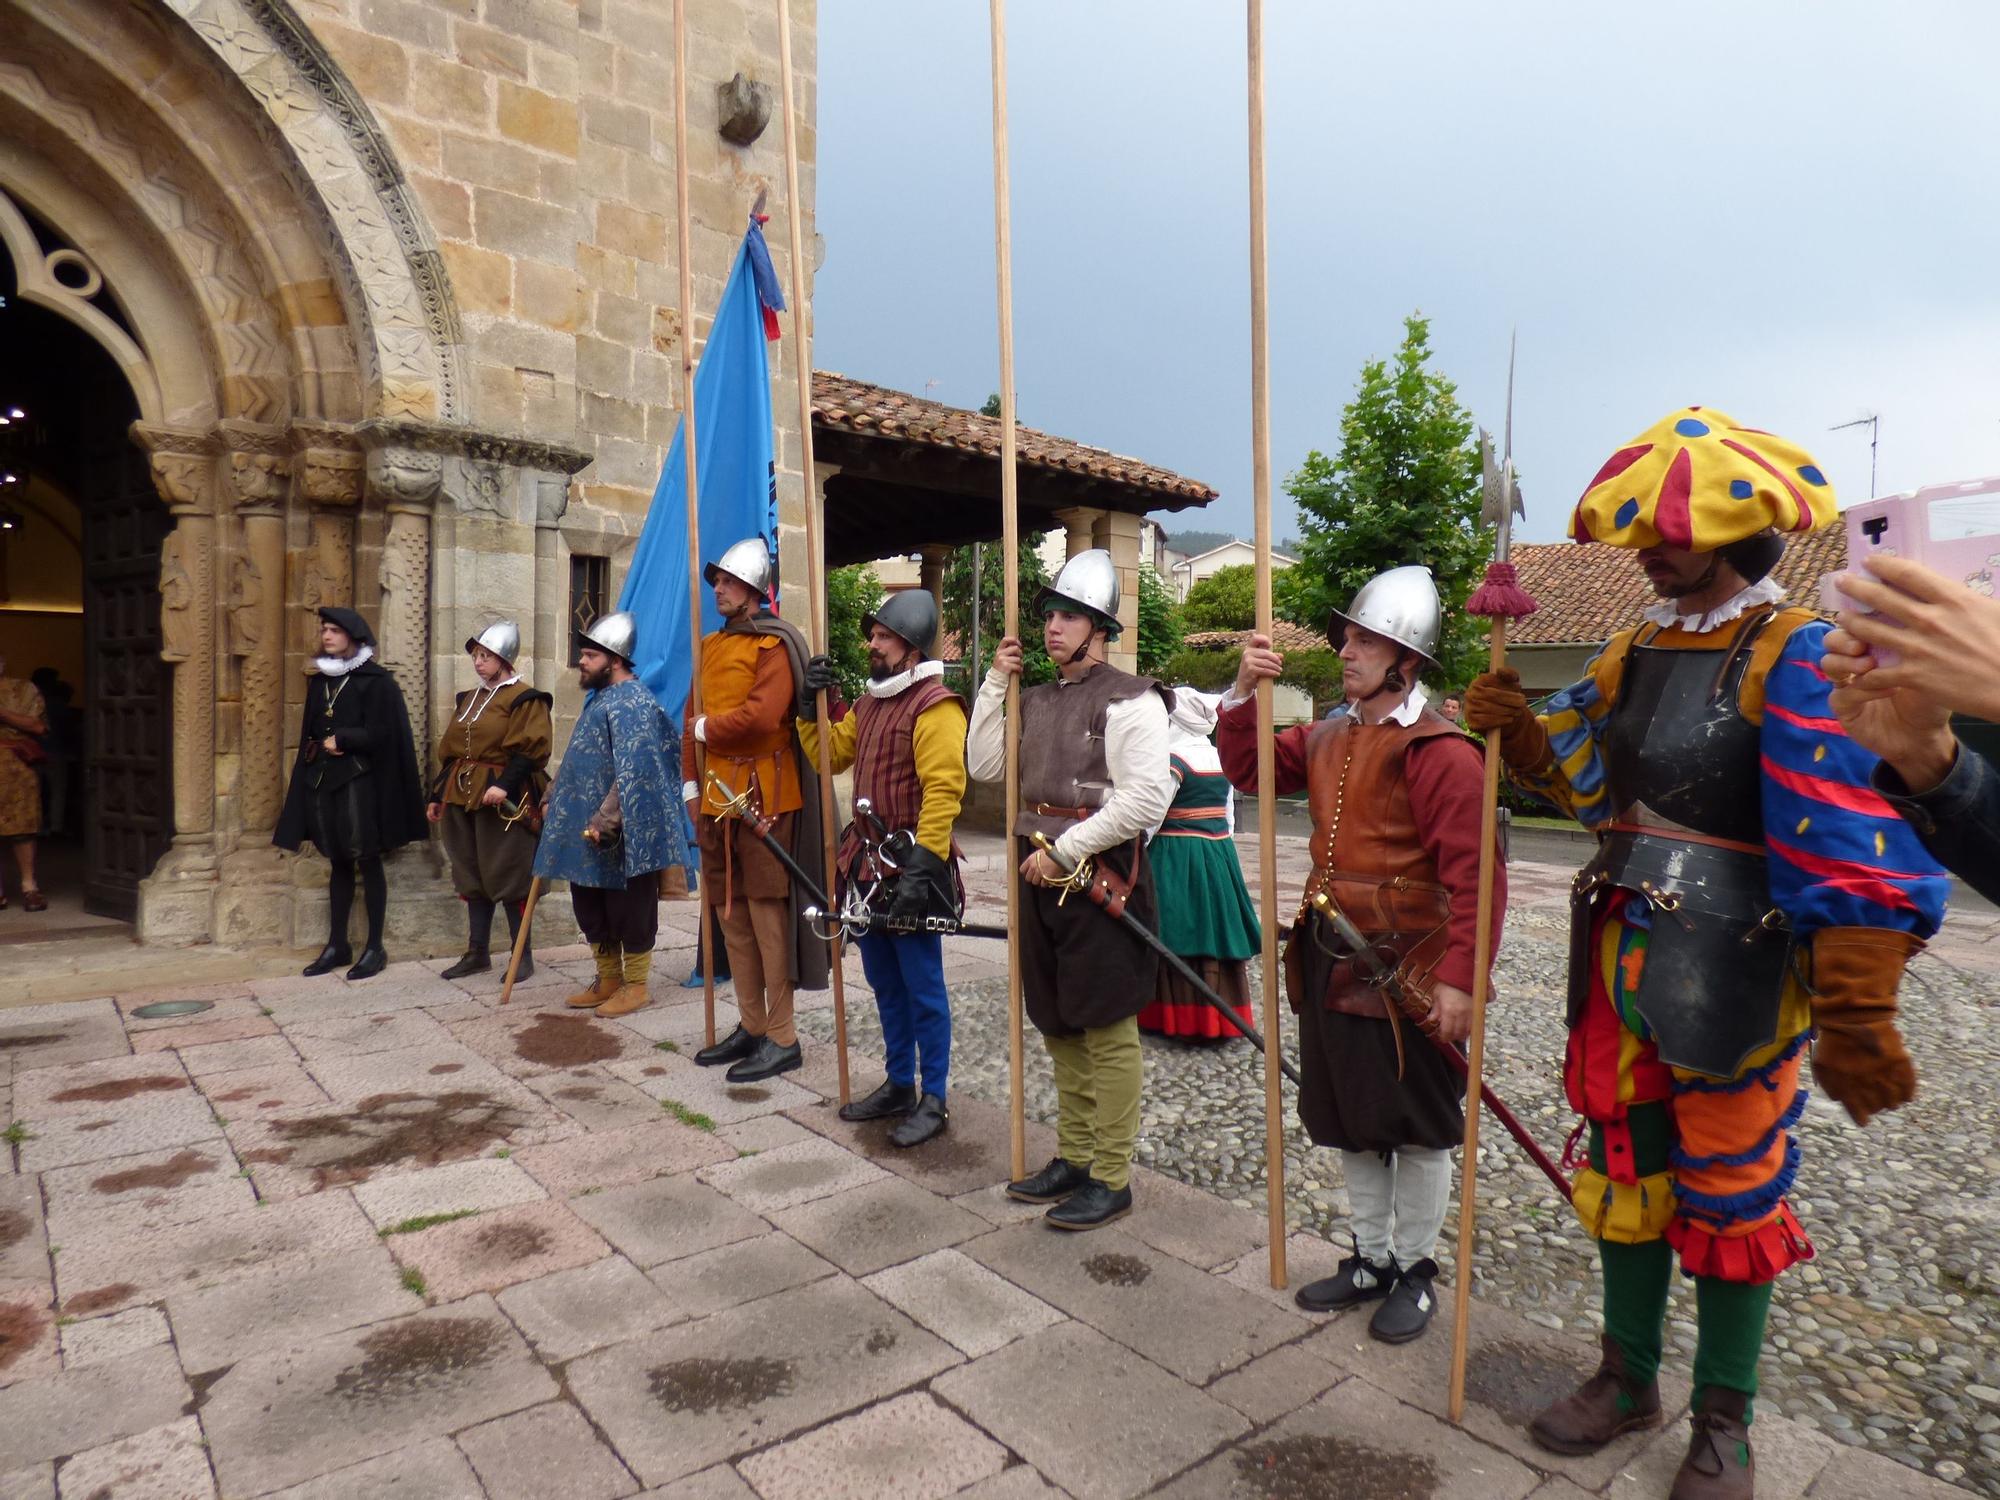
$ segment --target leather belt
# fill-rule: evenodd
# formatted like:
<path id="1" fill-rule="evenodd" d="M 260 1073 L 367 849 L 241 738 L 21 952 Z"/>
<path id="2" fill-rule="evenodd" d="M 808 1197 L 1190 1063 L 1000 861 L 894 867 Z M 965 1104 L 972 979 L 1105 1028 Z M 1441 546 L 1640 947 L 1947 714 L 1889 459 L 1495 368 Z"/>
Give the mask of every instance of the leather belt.
<path id="1" fill-rule="evenodd" d="M 1615 820 L 1602 828 L 1604 832 L 1629 834 L 1701 845 L 1761 857 L 1768 856 L 1765 845 L 1748 843 L 1700 833 L 1677 826 L 1634 823 Z"/>
<path id="2" fill-rule="evenodd" d="M 1060 806 L 1037 802 L 1024 807 L 1024 811 L 1038 816 L 1064 818 L 1080 821 L 1086 820 L 1102 809 L 1080 807 Z"/>

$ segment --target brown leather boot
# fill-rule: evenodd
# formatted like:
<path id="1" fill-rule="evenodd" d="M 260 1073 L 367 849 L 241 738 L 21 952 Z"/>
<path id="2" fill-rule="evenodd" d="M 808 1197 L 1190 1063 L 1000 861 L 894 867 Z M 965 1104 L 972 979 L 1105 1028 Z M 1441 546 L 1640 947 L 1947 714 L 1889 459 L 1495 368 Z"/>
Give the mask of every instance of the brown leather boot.
<path id="1" fill-rule="evenodd" d="M 1755 1468 L 1746 1419 L 1750 1399 L 1744 1393 L 1720 1387 L 1706 1387 L 1697 1393 L 1693 1404 L 1690 1448 L 1676 1475 L 1668 1500 L 1753 1500 Z"/>
<path id="2" fill-rule="evenodd" d="M 620 986 L 615 982 L 607 986 L 601 977 L 592 980 L 591 984 L 584 989 L 567 997 L 565 1003 L 569 1008 L 594 1009 L 612 996 Z"/>
<path id="3" fill-rule="evenodd" d="M 645 1007 L 651 1001 L 647 983 L 625 983 L 600 1005 L 596 1007 L 596 1015 L 603 1017 L 617 1017 L 633 1013 Z"/>
<path id="4" fill-rule="evenodd" d="M 1539 1445 L 1554 1452 L 1574 1456 L 1594 1453 L 1625 1432 L 1658 1427 L 1663 1419 L 1657 1379 L 1635 1383 L 1626 1373 L 1623 1352 L 1609 1334 L 1601 1337 L 1602 1357 L 1598 1371 L 1576 1391 L 1542 1411 L 1530 1424 L 1530 1434 Z"/>

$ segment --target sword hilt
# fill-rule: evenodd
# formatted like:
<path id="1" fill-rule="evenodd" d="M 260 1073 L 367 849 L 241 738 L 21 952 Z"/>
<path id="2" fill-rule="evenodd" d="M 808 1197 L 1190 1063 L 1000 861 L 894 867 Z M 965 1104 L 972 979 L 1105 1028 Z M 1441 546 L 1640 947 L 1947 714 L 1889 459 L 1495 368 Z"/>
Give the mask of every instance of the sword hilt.
<path id="1" fill-rule="evenodd" d="M 1061 879 L 1051 882 L 1059 891 L 1058 907 L 1065 903 L 1069 894 L 1089 891 L 1093 875 L 1092 862 L 1088 857 L 1078 860 L 1075 865 L 1065 870 L 1053 842 L 1039 829 L 1030 836 L 1040 852 L 1044 852 L 1063 874 Z"/>
<path id="2" fill-rule="evenodd" d="M 742 793 L 737 793 L 712 769 L 707 769 L 706 774 L 707 783 L 724 799 L 717 815 L 725 817 L 735 817 L 754 816 L 752 808 L 757 799 L 757 785 L 754 779 Z"/>

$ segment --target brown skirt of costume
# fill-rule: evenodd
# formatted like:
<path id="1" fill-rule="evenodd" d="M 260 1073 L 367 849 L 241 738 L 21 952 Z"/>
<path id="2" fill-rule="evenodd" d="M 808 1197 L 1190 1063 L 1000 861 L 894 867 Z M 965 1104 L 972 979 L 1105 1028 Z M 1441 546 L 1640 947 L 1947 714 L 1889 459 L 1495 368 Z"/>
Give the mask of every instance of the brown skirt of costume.
<path id="1" fill-rule="evenodd" d="M 1210 1041 L 1239 1039 L 1242 1035 L 1170 965 L 1160 962 L 1153 1000 L 1136 1017 L 1142 1031 L 1184 1040 Z M 1248 998 L 1248 960 L 1223 960 L 1207 956 L 1190 956 L 1185 959 L 1207 985 L 1229 1003 L 1237 1016 L 1254 1029 L 1258 1025 Z"/>
<path id="2" fill-rule="evenodd" d="M 1019 936 L 1024 1005 L 1028 1020 L 1045 1035 L 1068 1036 L 1111 1025 L 1137 1014 L 1153 996 L 1159 956 L 1120 919 L 1113 918 L 1080 893 L 1063 900 L 1056 889 L 1023 885 Z M 1155 924 L 1157 908 L 1150 864 L 1143 860 L 1126 909 L 1149 930 Z M 1096 857 L 1123 875 L 1130 865 L 1130 843 Z M 1027 839 L 1015 839 L 1017 862 L 1035 847 Z"/>
<path id="3" fill-rule="evenodd" d="M 456 893 L 462 897 L 480 896 L 499 903 L 511 903 L 527 897 L 538 839 L 523 819 L 508 826 L 496 808 L 482 808 L 474 811 L 449 803 L 443 808 L 442 831 Z"/>

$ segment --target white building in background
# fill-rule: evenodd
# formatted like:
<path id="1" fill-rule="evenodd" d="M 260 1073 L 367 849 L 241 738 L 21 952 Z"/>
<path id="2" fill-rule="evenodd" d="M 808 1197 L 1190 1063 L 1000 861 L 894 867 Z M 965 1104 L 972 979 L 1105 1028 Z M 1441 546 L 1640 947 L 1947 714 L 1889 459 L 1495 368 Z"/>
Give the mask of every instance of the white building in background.
<path id="1" fill-rule="evenodd" d="M 1229 566 L 1255 564 L 1255 549 L 1253 543 L 1237 539 L 1195 556 L 1182 558 L 1174 562 L 1162 576 L 1170 582 L 1176 602 L 1184 602 L 1193 586 Z M 1294 566 L 1297 559 L 1273 551 L 1271 564 L 1276 571 Z"/>

